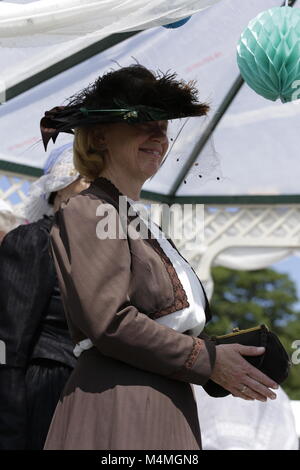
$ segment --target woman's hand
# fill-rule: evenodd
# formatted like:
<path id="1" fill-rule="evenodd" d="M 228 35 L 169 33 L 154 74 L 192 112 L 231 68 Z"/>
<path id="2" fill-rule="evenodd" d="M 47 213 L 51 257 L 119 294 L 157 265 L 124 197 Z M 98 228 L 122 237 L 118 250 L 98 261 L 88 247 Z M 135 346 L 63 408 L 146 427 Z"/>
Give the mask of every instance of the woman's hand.
<path id="1" fill-rule="evenodd" d="M 238 344 L 229 344 L 227 345 L 220 345 L 216 346 L 216 359 L 214 369 L 210 378 L 224 388 L 231 392 L 233 396 L 239 397 L 248 400 L 252 400 L 256 399 L 262 401 L 266 401 L 268 397 L 272 399 L 276 399 L 276 394 L 269 388 L 279 388 L 275 382 L 244 359 L 243 356 L 258 356 L 264 353 L 265 347 L 245 346 Z"/>

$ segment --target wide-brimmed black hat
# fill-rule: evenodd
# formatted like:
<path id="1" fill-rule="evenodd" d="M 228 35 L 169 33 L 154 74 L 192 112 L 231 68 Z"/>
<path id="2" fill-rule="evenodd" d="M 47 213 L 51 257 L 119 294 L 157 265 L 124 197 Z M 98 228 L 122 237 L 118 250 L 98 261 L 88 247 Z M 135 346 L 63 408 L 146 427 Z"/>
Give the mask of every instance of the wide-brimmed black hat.
<path id="1" fill-rule="evenodd" d="M 113 123 L 117 122 L 138 123 L 147 121 L 170 120 L 181 118 L 206 115 L 209 109 L 208 104 L 198 102 L 198 92 L 193 81 L 187 82 L 177 79 L 176 73 L 166 73 L 158 72 L 154 73 L 138 64 L 106 73 L 80 92 L 72 96 L 66 106 L 57 106 L 46 112 L 40 123 L 42 137 L 45 149 L 50 139 L 54 142 L 60 132 L 72 133 L 75 128 L 95 125 L 99 123 Z"/>

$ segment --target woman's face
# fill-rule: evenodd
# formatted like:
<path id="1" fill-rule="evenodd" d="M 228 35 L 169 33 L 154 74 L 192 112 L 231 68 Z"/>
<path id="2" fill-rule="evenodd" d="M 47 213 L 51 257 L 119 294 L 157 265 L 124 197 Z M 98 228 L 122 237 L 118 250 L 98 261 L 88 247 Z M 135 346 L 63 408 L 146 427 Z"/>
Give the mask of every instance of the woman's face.
<path id="1" fill-rule="evenodd" d="M 142 181 L 145 181 L 157 172 L 166 153 L 168 148 L 168 140 L 167 133 L 168 121 L 152 121 L 136 124 L 118 123 L 104 126 L 101 130 L 105 143 L 107 151 L 106 161 L 107 167 L 111 170 L 118 169 L 126 172 Z"/>

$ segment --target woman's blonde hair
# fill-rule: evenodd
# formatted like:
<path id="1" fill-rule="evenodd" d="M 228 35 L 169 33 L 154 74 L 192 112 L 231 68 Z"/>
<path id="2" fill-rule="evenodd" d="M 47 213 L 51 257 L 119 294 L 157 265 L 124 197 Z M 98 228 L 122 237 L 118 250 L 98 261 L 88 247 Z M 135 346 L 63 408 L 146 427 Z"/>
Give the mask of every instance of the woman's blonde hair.
<path id="1" fill-rule="evenodd" d="M 73 145 L 74 165 L 79 174 L 91 181 L 98 177 L 105 167 L 105 148 L 99 148 L 99 145 L 95 145 L 96 132 L 96 127 L 83 127 L 75 129 L 75 136 Z"/>

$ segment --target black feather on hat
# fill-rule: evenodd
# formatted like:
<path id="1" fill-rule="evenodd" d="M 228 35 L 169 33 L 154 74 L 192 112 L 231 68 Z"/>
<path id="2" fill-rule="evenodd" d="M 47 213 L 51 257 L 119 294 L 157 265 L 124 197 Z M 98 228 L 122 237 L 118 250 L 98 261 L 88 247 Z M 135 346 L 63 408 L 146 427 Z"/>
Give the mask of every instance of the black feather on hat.
<path id="1" fill-rule="evenodd" d="M 198 91 L 195 87 L 195 83 L 176 79 L 176 73 L 164 73 L 159 72 L 155 74 L 138 64 L 107 73 L 101 77 L 97 78 L 95 82 L 69 98 L 67 106 L 56 107 L 46 112 L 40 123 L 42 137 L 45 149 L 50 139 L 55 141 L 59 132 L 73 133 L 72 128 L 95 125 L 99 123 L 107 123 L 122 122 L 135 123 L 147 121 L 168 120 L 193 116 L 199 116 L 206 115 L 209 109 L 208 104 L 198 102 Z"/>

